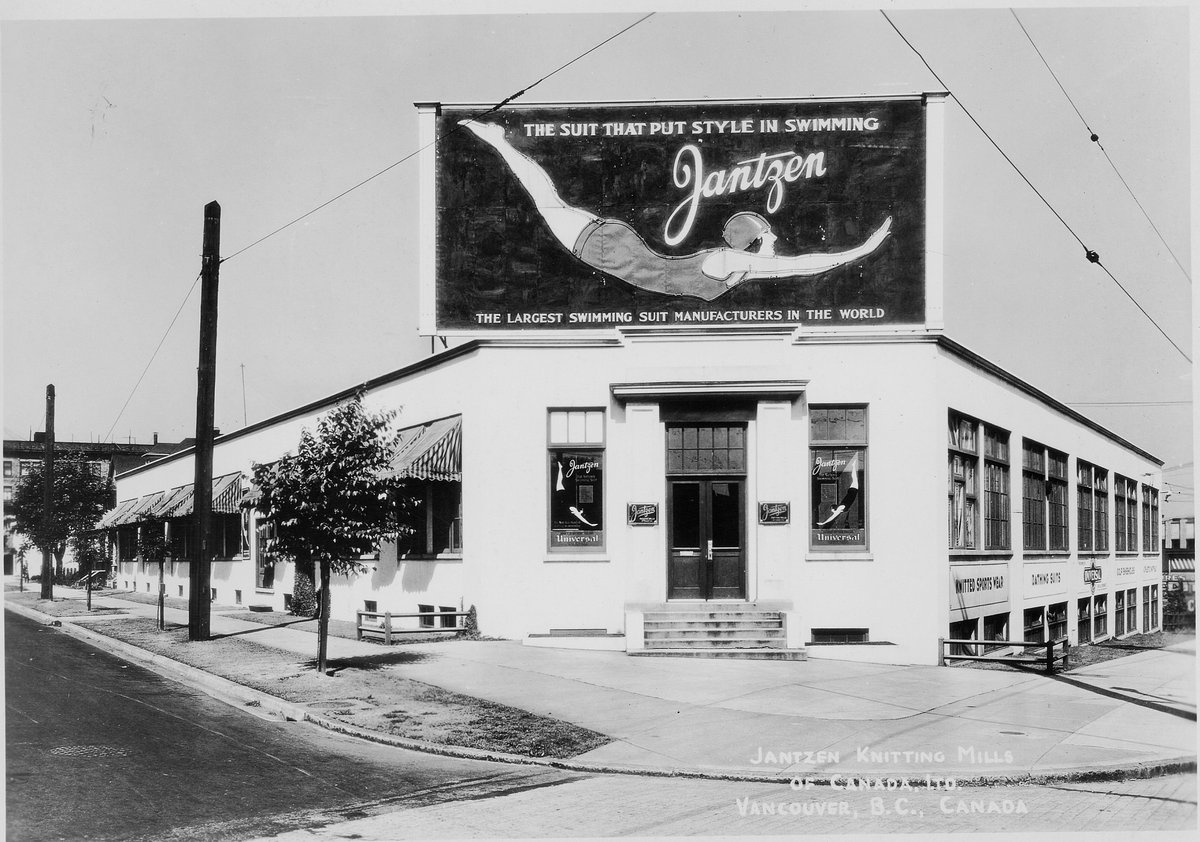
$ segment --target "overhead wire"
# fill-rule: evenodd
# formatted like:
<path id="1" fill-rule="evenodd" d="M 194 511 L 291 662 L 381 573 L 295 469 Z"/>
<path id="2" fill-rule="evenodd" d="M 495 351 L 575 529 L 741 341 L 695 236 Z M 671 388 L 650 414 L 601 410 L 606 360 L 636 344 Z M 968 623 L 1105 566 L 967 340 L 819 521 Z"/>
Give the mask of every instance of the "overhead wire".
<path id="1" fill-rule="evenodd" d="M 296 224 L 418 155 L 430 147 L 432 143 L 420 147 L 358 183 L 229 255 L 218 262 L 223 264 Z M 655 12 L 650 12 L 516 92 L 480 113 L 475 119 L 496 112 L 538 85 L 599 49 L 654 16 Z M 192 284 L 114 421 L 102 440 L 109 438 L 132 399 L 203 274 L 201 271 Z M 455 126 L 451 133 L 460 130 L 461 126 Z"/>
<path id="2" fill-rule="evenodd" d="M 221 264 L 230 260 L 289 228 L 425 151 L 433 145 L 433 140 L 349 188 L 238 250 L 221 260 Z M 524 95 L 538 85 L 644 22 L 656 13 L 652 12 L 647 14 L 523 88 L 508 96 L 471 119 L 478 119 L 497 111 Z M 448 134 L 461 130 L 461 126 L 455 126 Z"/>
<path id="3" fill-rule="evenodd" d="M 108 440 L 124 412 L 128 406 L 170 332 L 203 275 L 203 270 L 196 277 L 177 309 L 170 323 L 163 334 L 121 408 L 112 425 L 101 440 L 102 442 Z"/>
<path id="4" fill-rule="evenodd" d="M 969 110 L 958 95 L 952 92 L 949 87 L 921 53 L 903 33 L 882 8 L 880 12 L 900 38 L 921 61 L 942 87 L 952 95 L 963 112 L 1070 234 L 1083 248 L 1087 259 L 1101 268 L 1147 319 L 1180 354 L 1191 364 L 1191 359 L 1116 277 L 1101 261 L 1098 253 L 1087 245 L 1074 229 L 1049 201 Z"/>
<path id="5" fill-rule="evenodd" d="M 1090 140 L 1096 144 L 1121 182 L 1160 240 L 1190 283 L 1191 279 L 1189 272 L 1172 249 L 1159 229 L 1101 142 L 1098 134 L 1091 126 L 1083 115 L 1019 17 L 1014 9 L 1010 8 L 1010 12 L 1036 53 L 1083 124 L 1089 135 Z"/>

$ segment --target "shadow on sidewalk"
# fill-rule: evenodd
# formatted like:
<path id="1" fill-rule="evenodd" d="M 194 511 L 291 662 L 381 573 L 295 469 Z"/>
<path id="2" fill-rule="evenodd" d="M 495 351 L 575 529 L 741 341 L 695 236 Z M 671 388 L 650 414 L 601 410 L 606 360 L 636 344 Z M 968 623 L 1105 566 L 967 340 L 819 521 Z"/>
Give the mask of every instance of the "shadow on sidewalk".
<path id="1" fill-rule="evenodd" d="M 364 671 L 373 671 L 396 665 L 412 664 L 427 660 L 431 657 L 430 655 L 405 651 L 395 651 L 375 655 L 355 656 L 327 659 L 327 671 L 330 675 L 349 669 Z M 304 667 L 316 670 L 317 662 L 315 658 L 302 663 Z"/>
<path id="2" fill-rule="evenodd" d="M 251 634 L 269 631 L 273 629 L 282 628 L 293 625 L 312 622 L 312 618 L 297 618 L 296 620 L 278 623 L 247 629 L 241 631 L 210 635 L 210 639 L 214 640 Z"/>
<path id="3" fill-rule="evenodd" d="M 1100 687 L 1059 674 L 1051 674 L 1045 677 L 1060 682 L 1106 697 L 1151 709 L 1195 722 L 1197 718 L 1196 712 L 1184 710 L 1172 706 L 1111 689 Z M 1135 693 L 1141 693 L 1131 688 L 1118 688 Z"/>

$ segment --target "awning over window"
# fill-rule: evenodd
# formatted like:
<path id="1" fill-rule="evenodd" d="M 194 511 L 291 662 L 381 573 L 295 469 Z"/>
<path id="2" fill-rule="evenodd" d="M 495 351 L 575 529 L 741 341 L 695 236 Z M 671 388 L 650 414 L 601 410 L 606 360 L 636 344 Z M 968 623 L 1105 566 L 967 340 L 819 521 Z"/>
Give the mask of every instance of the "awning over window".
<path id="1" fill-rule="evenodd" d="M 112 528 L 124 522 L 123 518 L 138 504 L 140 498 L 135 498 L 118 503 L 116 507 L 105 513 L 97 523 L 96 529 L 105 529 Z"/>
<path id="2" fill-rule="evenodd" d="M 1186 572 L 1195 573 L 1195 562 L 1194 557 L 1168 558 L 1168 573 L 1184 573 Z"/>
<path id="3" fill-rule="evenodd" d="M 461 481 L 461 415 L 447 418 L 408 428 L 400 431 L 400 445 L 391 467 L 391 475 L 400 478 L 446 481 Z"/>
<path id="4" fill-rule="evenodd" d="M 107 529 L 155 518 L 169 518 L 190 516 L 194 509 L 194 494 L 193 483 L 167 491 L 157 492 L 120 503 L 117 507 L 104 515 L 98 523 L 98 528 Z M 214 513 L 234 514 L 239 512 L 239 503 L 242 497 L 240 482 L 241 472 L 236 472 L 218 477 L 213 480 L 212 509 Z"/>

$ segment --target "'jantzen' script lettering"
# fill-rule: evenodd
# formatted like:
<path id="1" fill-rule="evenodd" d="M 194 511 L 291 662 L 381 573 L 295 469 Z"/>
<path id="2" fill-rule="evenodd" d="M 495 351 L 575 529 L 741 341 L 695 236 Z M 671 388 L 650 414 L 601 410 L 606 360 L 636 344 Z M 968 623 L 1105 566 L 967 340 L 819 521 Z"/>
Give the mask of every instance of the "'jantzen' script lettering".
<path id="1" fill-rule="evenodd" d="M 577 462 L 573 459 L 569 461 L 565 474 L 567 477 L 571 477 L 577 470 L 587 473 L 600 467 L 600 463 L 596 461 Z"/>
<path id="2" fill-rule="evenodd" d="M 731 170 L 717 170 L 706 174 L 700 148 L 689 143 L 679 150 L 673 165 L 674 186 L 691 190 L 690 195 L 676 207 L 668 218 L 664 231 L 664 242 L 668 245 L 677 245 L 687 237 L 693 225 L 701 199 L 761 188 L 769 183 L 766 209 L 770 214 L 778 210 L 783 201 L 784 185 L 802 178 L 808 179 L 825 174 L 824 152 L 804 154 L 789 151 L 771 154 L 760 153 L 756 158 L 736 163 Z M 683 219 L 675 229 L 677 216 Z"/>

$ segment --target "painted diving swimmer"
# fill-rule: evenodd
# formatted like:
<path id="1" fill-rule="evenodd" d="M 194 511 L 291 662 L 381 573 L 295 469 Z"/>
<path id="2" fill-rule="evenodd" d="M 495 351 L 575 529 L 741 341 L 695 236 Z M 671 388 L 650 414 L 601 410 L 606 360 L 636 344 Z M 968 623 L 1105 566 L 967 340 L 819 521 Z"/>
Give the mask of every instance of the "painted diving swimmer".
<path id="1" fill-rule="evenodd" d="M 746 211 L 733 214 L 725 223 L 722 234 L 726 246 L 677 257 L 656 253 L 632 227 L 620 220 L 604 218 L 565 203 L 544 168 L 509 144 L 502 125 L 465 120 L 459 122 L 496 150 L 532 200 L 555 238 L 584 263 L 639 288 L 670 295 L 691 296 L 711 301 L 741 283 L 756 280 L 814 276 L 842 266 L 874 253 L 889 235 L 892 221 L 890 216 L 864 243 L 847 251 L 789 256 L 775 254 L 776 236 L 767 220 L 757 213 Z"/>

